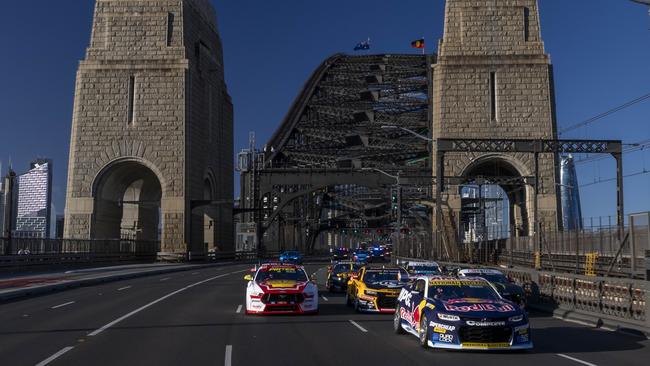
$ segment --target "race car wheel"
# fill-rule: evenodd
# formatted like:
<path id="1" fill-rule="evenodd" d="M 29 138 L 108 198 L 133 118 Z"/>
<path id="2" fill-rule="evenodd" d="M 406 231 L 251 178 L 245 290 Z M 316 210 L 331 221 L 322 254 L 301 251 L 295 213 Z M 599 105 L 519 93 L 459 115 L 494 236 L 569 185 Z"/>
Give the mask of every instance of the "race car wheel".
<path id="1" fill-rule="evenodd" d="M 394 332 L 397 334 L 404 334 L 405 332 L 401 324 L 401 320 L 400 311 L 399 313 L 400 306 L 398 305 L 395 312 L 393 324 L 394 326 Z"/>
<path id="2" fill-rule="evenodd" d="M 422 319 L 420 324 L 419 335 L 420 345 L 425 348 L 428 348 L 428 338 L 429 340 L 428 331 L 428 326 L 429 322 L 427 316 L 425 315 Z"/>

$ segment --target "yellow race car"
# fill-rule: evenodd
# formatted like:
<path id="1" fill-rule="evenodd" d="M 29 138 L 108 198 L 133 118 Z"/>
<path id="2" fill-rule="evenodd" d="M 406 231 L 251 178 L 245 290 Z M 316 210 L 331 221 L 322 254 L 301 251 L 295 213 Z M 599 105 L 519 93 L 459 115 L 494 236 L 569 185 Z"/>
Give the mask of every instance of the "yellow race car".
<path id="1" fill-rule="evenodd" d="M 398 297 L 402 288 L 408 284 L 408 273 L 403 268 L 394 266 L 378 266 L 368 265 L 361 268 L 358 273 L 352 275 L 347 285 L 346 298 L 346 303 L 353 306 L 356 311 L 361 312 L 368 312 L 391 313 L 395 312 Z"/>

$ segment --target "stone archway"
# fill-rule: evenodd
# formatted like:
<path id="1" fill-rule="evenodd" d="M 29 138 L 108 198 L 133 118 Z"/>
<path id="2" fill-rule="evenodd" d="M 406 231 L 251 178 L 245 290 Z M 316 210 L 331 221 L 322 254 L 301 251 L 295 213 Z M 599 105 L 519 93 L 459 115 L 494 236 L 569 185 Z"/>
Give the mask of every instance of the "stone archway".
<path id="1" fill-rule="evenodd" d="M 486 185 L 495 189 L 487 189 L 495 193 L 504 192 L 503 202 L 508 205 L 506 210 L 509 217 L 504 221 L 509 227 L 509 236 L 528 236 L 532 234 L 533 227 L 531 209 L 533 197 L 532 187 L 518 184 L 500 184 L 498 185 Z M 473 178 L 482 177 L 489 179 L 489 177 L 508 177 L 517 178 L 531 176 L 524 164 L 509 156 L 501 155 L 485 155 L 469 164 L 463 171 L 462 176 L 471 182 Z M 490 199 L 494 199 L 494 197 L 486 197 Z"/>
<path id="2" fill-rule="evenodd" d="M 204 246 L 204 251 L 216 251 L 216 243 L 215 239 L 217 219 L 217 211 L 218 209 L 211 205 L 207 205 L 202 208 L 202 214 L 203 238 L 202 242 Z M 204 179 L 203 192 L 203 200 L 210 201 L 215 199 L 214 194 L 214 187 L 210 176 Z"/>
<path id="3" fill-rule="evenodd" d="M 125 160 L 111 163 L 101 171 L 96 178 L 93 187 L 94 211 L 91 235 L 92 239 L 121 239 L 155 241 L 160 241 L 162 185 L 157 174 L 143 163 L 135 160 Z"/>

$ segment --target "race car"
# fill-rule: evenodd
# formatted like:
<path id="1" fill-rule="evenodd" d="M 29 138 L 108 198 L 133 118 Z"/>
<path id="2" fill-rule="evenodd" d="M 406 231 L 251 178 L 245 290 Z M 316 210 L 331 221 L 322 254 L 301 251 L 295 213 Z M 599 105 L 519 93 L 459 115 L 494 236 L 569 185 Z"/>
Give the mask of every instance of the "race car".
<path id="1" fill-rule="evenodd" d="M 302 266 L 282 263 L 267 263 L 259 266 L 256 270 L 254 275 L 248 274 L 243 278 L 248 281 L 246 292 L 246 314 L 305 314 L 318 312 L 318 293 L 317 284 L 309 280 L 307 274 Z"/>
<path id="2" fill-rule="evenodd" d="M 401 290 L 408 282 L 408 273 L 403 269 L 399 267 L 387 266 L 367 266 L 361 268 L 358 273 L 351 276 L 347 286 L 346 297 L 346 303 L 353 306 L 356 311 L 364 312 L 394 313 L 398 296 Z"/>
<path id="3" fill-rule="evenodd" d="M 407 271 L 411 276 L 422 275 L 442 275 L 440 267 L 437 262 L 427 261 L 409 261 L 405 267 Z"/>
<path id="4" fill-rule="evenodd" d="M 349 259 L 350 253 L 349 254 L 349 249 L 344 247 L 334 249 L 332 255 L 332 260 L 335 261 L 345 260 Z"/>
<path id="5" fill-rule="evenodd" d="M 297 251 L 285 251 L 280 254 L 279 258 L 280 262 L 286 262 L 296 264 L 302 264 L 303 259 L 301 254 Z"/>
<path id="6" fill-rule="evenodd" d="M 328 275 L 327 279 L 326 286 L 330 292 L 340 291 L 344 291 L 347 287 L 348 279 L 352 273 L 359 271 L 361 265 L 357 263 L 351 262 L 340 262 L 328 268 Z"/>
<path id="7" fill-rule="evenodd" d="M 493 269 L 462 269 L 457 272 L 459 277 L 471 278 L 478 277 L 483 278 L 491 283 L 497 290 L 502 297 L 513 302 L 522 308 L 526 308 L 526 298 L 524 289 L 511 281 L 500 271 Z"/>
<path id="8" fill-rule="evenodd" d="M 385 262 L 386 260 L 385 253 L 385 249 L 382 247 L 378 245 L 374 245 L 370 248 L 369 253 L 370 255 L 368 259 L 369 262 Z"/>
<path id="9" fill-rule="evenodd" d="M 489 282 L 481 278 L 460 278 L 444 276 L 422 276 L 415 279 L 412 284 L 401 290 L 394 318 L 394 331 L 399 334 L 409 333 L 418 337 L 421 345 L 425 347 L 466 350 L 525 350 L 533 347 L 527 314 L 515 304 L 502 298 Z"/>
<path id="10" fill-rule="evenodd" d="M 358 249 L 353 252 L 353 260 L 354 262 L 363 263 L 367 263 L 369 256 L 369 255 L 368 251 L 362 249 Z"/>

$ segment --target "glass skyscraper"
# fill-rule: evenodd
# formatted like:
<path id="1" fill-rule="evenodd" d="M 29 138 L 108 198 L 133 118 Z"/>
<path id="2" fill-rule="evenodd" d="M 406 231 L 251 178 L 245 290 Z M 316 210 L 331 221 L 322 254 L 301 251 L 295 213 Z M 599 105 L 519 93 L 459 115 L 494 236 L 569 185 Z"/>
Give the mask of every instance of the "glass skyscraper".
<path id="1" fill-rule="evenodd" d="M 51 238 L 52 224 L 52 163 L 50 160 L 40 159 L 31 163 L 29 171 L 19 176 L 17 180 L 17 207 L 15 219 L 15 227 L 13 233 L 14 237 L 33 238 Z"/>

